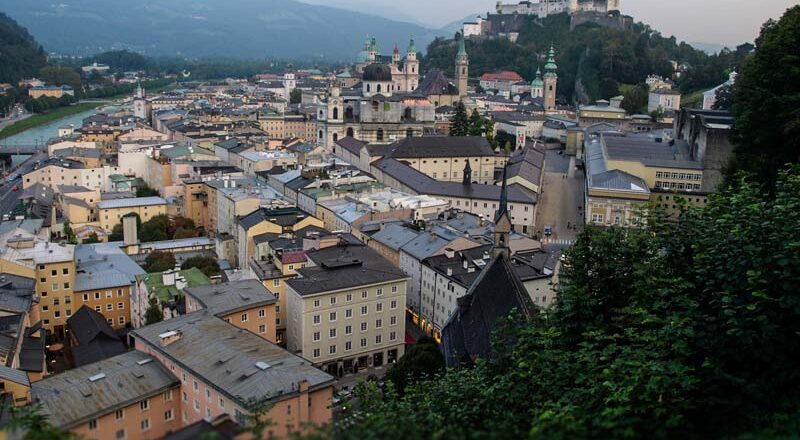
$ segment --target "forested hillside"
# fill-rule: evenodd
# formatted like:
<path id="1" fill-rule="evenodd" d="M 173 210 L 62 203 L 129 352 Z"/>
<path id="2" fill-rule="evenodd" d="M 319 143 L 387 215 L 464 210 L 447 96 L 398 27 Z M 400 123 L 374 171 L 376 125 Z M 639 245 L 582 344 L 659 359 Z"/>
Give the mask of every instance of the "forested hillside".
<path id="1" fill-rule="evenodd" d="M 752 49 L 752 45 L 742 45 L 734 51 L 724 51 L 716 55 L 709 55 L 671 37 L 665 37 L 647 25 L 637 23 L 625 30 L 607 28 L 592 24 L 580 25 L 570 32 L 570 19 L 565 13 L 540 20 L 529 18 L 516 44 L 503 39 L 469 40 L 466 47 L 470 56 L 470 76 L 475 77 L 494 70 L 501 66 L 505 69 L 515 70 L 528 80 L 532 80 L 539 65 L 543 63 L 542 58 L 551 44 L 555 46 L 559 68 L 559 97 L 569 102 L 584 102 L 619 95 L 621 84 L 640 84 L 650 73 L 668 77 L 672 74 L 671 60 L 689 64 L 691 68 L 688 74 L 678 81 L 682 92 L 690 92 L 715 86 L 725 81 L 731 68 L 738 66 Z M 450 73 L 457 48 L 454 41 L 438 38 L 429 45 L 425 59 L 425 68 L 441 68 Z"/>
<path id="2" fill-rule="evenodd" d="M 10 83 L 15 86 L 21 78 L 33 76 L 46 65 L 47 60 L 43 50 L 28 32 L 5 14 L 0 11 L 0 83 Z"/>

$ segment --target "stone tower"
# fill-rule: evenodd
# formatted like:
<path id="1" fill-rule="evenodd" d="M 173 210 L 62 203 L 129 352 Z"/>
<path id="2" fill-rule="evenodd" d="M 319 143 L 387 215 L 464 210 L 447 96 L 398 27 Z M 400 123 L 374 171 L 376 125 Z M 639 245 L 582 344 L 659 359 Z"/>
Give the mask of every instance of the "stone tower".
<path id="1" fill-rule="evenodd" d="M 460 35 L 458 36 L 459 42 L 459 46 L 455 61 L 457 86 L 460 99 L 463 100 L 467 97 L 468 85 L 469 63 L 469 59 L 466 50 L 464 37 Z"/>
<path id="2" fill-rule="evenodd" d="M 135 95 L 134 100 L 134 116 L 148 122 L 149 123 L 150 116 L 149 105 L 146 98 L 146 93 L 139 82 Z"/>
<path id="3" fill-rule="evenodd" d="M 552 44 L 548 54 L 548 58 L 545 65 L 544 82 L 544 107 L 546 112 L 556 111 L 556 100 L 558 76 L 557 73 L 557 65 L 555 62 L 555 52 Z"/>
<path id="4" fill-rule="evenodd" d="M 406 91 L 413 92 L 418 87 L 420 73 L 419 72 L 419 62 L 417 56 L 417 51 L 414 39 L 412 38 L 407 49 L 406 59 L 403 67 L 408 83 L 408 87 Z"/>
<path id="5" fill-rule="evenodd" d="M 537 67 L 536 75 L 535 79 L 531 82 L 531 94 L 532 98 L 540 98 L 544 96 L 544 82 L 542 76 L 541 70 Z"/>

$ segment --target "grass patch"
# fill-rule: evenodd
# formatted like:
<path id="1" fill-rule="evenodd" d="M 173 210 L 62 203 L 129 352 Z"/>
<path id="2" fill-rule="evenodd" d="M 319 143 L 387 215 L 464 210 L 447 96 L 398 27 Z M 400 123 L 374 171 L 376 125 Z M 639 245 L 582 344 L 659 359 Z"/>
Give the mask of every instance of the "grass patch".
<path id="1" fill-rule="evenodd" d="M 61 107 L 50 111 L 46 113 L 34 115 L 26 119 L 17 122 L 3 129 L 0 133 L 0 139 L 6 138 L 36 127 L 48 124 L 62 118 L 86 111 L 102 105 L 103 104 L 95 101 L 90 103 L 81 103 L 65 107 Z"/>
<path id="2" fill-rule="evenodd" d="M 700 90 L 692 93 L 682 95 L 681 106 L 683 107 L 698 108 L 702 107 L 704 90 Z"/>

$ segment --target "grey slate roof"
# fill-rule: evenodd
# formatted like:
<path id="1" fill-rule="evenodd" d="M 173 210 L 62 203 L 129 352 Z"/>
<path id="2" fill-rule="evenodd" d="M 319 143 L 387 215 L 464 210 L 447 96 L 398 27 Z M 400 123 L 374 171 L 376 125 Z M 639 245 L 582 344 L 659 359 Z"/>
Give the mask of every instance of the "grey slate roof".
<path id="1" fill-rule="evenodd" d="M 477 184 L 465 185 L 455 182 L 445 182 L 437 181 L 426 175 L 404 164 L 393 158 L 385 158 L 375 162 L 373 166 L 377 168 L 382 172 L 407 186 L 417 193 L 435 196 L 442 196 L 496 201 L 500 199 L 501 187 L 493 185 Z M 535 204 L 538 199 L 538 195 L 517 184 L 508 185 L 508 202 Z"/>
<path id="2" fill-rule="evenodd" d="M 383 229 L 372 235 L 372 239 L 396 251 L 417 237 L 422 232 L 407 227 L 401 224 L 393 223 L 389 223 L 384 226 Z"/>
<path id="3" fill-rule="evenodd" d="M 131 285 L 135 283 L 135 277 L 146 272 L 119 248 L 119 243 L 102 243 L 100 244 L 89 244 L 76 246 L 75 251 L 76 272 L 74 291 L 79 292 Z"/>
<path id="4" fill-rule="evenodd" d="M 207 311 L 200 311 L 135 330 L 131 333 L 137 344 L 145 344 L 194 374 L 238 405 L 246 408 L 251 400 L 276 402 L 297 394 L 299 381 L 308 381 L 309 389 L 313 390 L 332 385 L 335 378 L 312 366 L 310 362 L 283 349 L 250 332 L 237 328 L 212 315 Z M 160 335 L 172 331 L 179 332 L 180 338 L 166 346 L 162 346 Z"/>
<path id="5" fill-rule="evenodd" d="M 497 156 L 486 139 L 480 136 L 466 136 L 462 137 L 450 136 L 425 136 L 421 137 L 408 137 L 391 144 L 392 150 L 391 156 L 398 159 L 441 157 L 493 157 Z"/>
<path id="6" fill-rule="evenodd" d="M 281 208 L 275 209 L 261 208 L 249 214 L 239 218 L 239 223 L 246 231 L 254 226 L 266 221 L 274 223 L 283 227 L 292 226 L 309 217 L 296 208 Z"/>
<path id="7" fill-rule="evenodd" d="M 362 147 L 368 143 L 356 139 L 352 137 L 344 137 L 335 142 L 335 144 L 341 147 L 349 152 L 354 155 L 358 156 Z"/>
<path id="8" fill-rule="evenodd" d="M 2 365 L 0 365 L 0 379 L 7 380 L 20 384 L 24 386 L 30 387 L 30 382 L 26 372 L 15 369 Z"/>
<path id="9" fill-rule="evenodd" d="M 179 385 L 180 381 L 155 359 L 147 354 L 137 351 L 134 351 L 48 377 L 32 385 L 32 396 L 34 401 L 42 404 L 44 412 L 55 426 L 66 429 L 85 423 L 101 415 L 112 413 L 116 410 L 130 405 L 149 397 L 153 397 L 171 388 Z M 90 377 L 97 378 L 91 382 Z"/>
<path id="10" fill-rule="evenodd" d="M 516 310 L 524 317 L 531 317 L 534 307 L 523 284 L 516 274 L 508 258 L 500 254 L 487 264 L 465 296 L 458 299 L 458 308 L 449 319 L 442 330 L 442 351 L 448 366 L 455 366 L 472 362 L 478 358 L 487 358 L 492 356 L 491 338 L 492 333 L 496 328 L 499 320 L 510 316 L 512 310 Z"/>
<path id="11" fill-rule="evenodd" d="M 408 278 L 405 273 L 393 265 L 374 250 L 361 244 L 348 243 L 307 253 L 307 257 L 317 265 L 296 271 L 302 276 L 285 281 L 289 286 L 301 296 L 309 295 L 401 280 Z"/>
<path id="12" fill-rule="evenodd" d="M 440 69 L 431 69 L 423 78 L 418 87 L 415 93 L 422 94 L 426 96 L 433 95 L 458 95 L 458 89 L 444 74 Z"/>
<path id="13" fill-rule="evenodd" d="M 85 365 L 96 362 L 124 353 L 127 349 L 119 336 L 115 333 L 102 314 L 84 305 L 79 308 L 67 321 L 70 333 L 78 343 L 72 347 L 73 360 L 77 366 Z"/>
<path id="14" fill-rule="evenodd" d="M 612 160 L 618 160 L 639 161 L 647 166 L 664 167 L 698 170 L 702 170 L 702 163 L 692 160 L 688 152 L 684 149 L 680 148 L 678 142 L 671 145 L 664 141 L 659 142 L 655 139 L 646 136 L 626 135 L 619 135 L 612 133 L 603 133 L 600 137 L 608 158 Z"/>
<path id="15" fill-rule="evenodd" d="M 226 315 L 237 311 L 249 309 L 262 305 L 274 304 L 277 300 L 275 296 L 266 289 L 263 284 L 256 280 L 245 280 L 213 285 L 208 285 L 186 288 L 184 292 L 198 301 L 212 313 L 217 316 Z"/>

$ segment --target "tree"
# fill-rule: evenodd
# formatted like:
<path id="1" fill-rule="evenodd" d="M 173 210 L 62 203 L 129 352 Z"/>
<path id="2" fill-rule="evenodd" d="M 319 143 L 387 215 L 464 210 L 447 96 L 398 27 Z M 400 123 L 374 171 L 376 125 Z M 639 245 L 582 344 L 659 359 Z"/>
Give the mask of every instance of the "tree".
<path id="1" fill-rule="evenodd" d="M 11 419 L 3 429 L 9 433 L 20 433 L 22 440 L 77 440 L 81 437 L 68 431 L 62 431 L 50 423 L 42 411 L 42 407 L 39 403 L 31 406 L 19 407 L 11 405 L 8 408 L 11 414 Z M 12 438 L 19 438 L 15 436 L 8 435 Z"/>
<path id="2" fill-rule="evenodd" d="M 469 125 L 468 132 L 469 136 L 483 136 L 484 124 L 484 119 L 479 113 L 477 109 L 473 109 L 473 111 L 469 119 Z"/>
<path id="3" fill-rule="evenodd" d="M 169 230 L 171 223 L 169 217 L 164 214 L 153 216 L 149 221 L 143 222 L 139 231 L 139 237 L 142 242 L 148 242 L 161 241 L 170 239 Z"/>
<path id="4" fill-rule="evenodd" d="M 75 244 L 77 243 L 77 239 L 74 232 L 71 227 L 68 221 L 65 221 L 63 225 L 63 229 L 64 235 L 66 239 L 69 244 Z"/>
<path id="5" fill-rule="evenodd" d="M 433 378 L 438 374 L 444 371 L 445 365 L 444 359 L 437 345 L 436 341 L 429 337 L 422 337 L 411 347 L 406 352 L 392 367 L 388 373 L 387 378 L 392 381 L 397 391 L 401 396 L 404 393 L 406 386 L 411 383 Z"/>
<path id="6" fill-rule="evenodd" d="M 467 115 L 466 108 L 462 102 L 458 102 L 455 106 L 455 113 L 452 119 L 451 119 L 450 136 L 467 136 L 469 133 L 469 119 Z"/>
<path id="7" fill-rule="evenodd" d="M 628 114 L 638 114 L 645 113 L 647 108 L 649 92 L 646 85 L 639 85 L 627 88 L 623 94 L 624 98 L 621 106 L 625 109 Z"/>
<path id="8" fill-rule="evenodd" d="M 720 110 L 729 111 L 732 109 L 734 96 L 733 91 L 733 85 L 726 84 L 719 88 L 716 93 L 716 99 L 712 109 L 716 110 Z"/>
<path id="9" fill-rule="evenodd" d="M 196 226 L 193 220 L 182 216 L 177 216 L 170 220 L 168 227 L 167 234 L 171 239 L 184 238 L 189 238 L 198 236 Z"/>
<path id="10" fill-rule="evenodd" d="M 207 277 L 211 277 L 219 275 L 221 272 L 218 262 L 213 257 L 198 256 L 187 259 L 182 265 L 180 269 L 185 270 L 195 267 L 201 270 Z"/>
<path id="11" fill-rule="evenodd" d="M 46 83 L 50 85 L 54 85 L 58 86 L 67 85 L 73 88 L 77 92 L 82 89 L 82 84 L 80 76 L 76 71 L 70 68 L 61 66 L 50 66 L 42 68 L 39 74 L 39 78 Z"/>
<path id="12" fill-rule="evenodd" d="M 155 197 L 159 196 L 158 191 L 147 186 L 147 185 L 143 183 L 137 187 L 136 194 L 137 197 Z"/>
<path id="13" fill-rule="evenodd" d="M 89 244 L 100 243 L 99 236 L 95 233 L 93 232 L 89 234 L 89 236 L 81 243 L 85 244 Z"/>
<path id="14" fill-rule="evenodd" d="M 712 196 L 706 208 L 687 208 L 677 220 L 667 218 L 655 206 L 641 228 L 588 227 L 565 255 L 557 301 L 552 309 L 542 310 L 521 326 L 517 318 L 501 322 L 492 340 L 495 357 L 478 360 L 473 368 L 451 369 L 435 377 L 408 383 L 402 395 L 389 386 L 383 396 L 372 386 L 357 387 L 355 407 L 333 426 L 332 437 L 342 439 L 420 438 L 526 438 L 530 439 L 635 438 L 791 438 L 800 428 L 800 360 L 794 354 L 800 351 L 797 335 L 800 312 L 796 288 L 800 283 L 800 165 L 777 175 L 774 197 L 768 197 L 757 180 L 741 175 L 722 193 Z"/>
<path id="15" fill-rule="evenodd" d="M 736 146 L 733 159 L 727 176 L 729 182 L 734 181 L 737 171 L 742 170 L 755 173 L 771 191 L 775 189 L 778 173 L 786 163 L 796 163 L 800 161 L 800 127 L 797 110 L 800 99 L 800 83 L 797 79 L 800 71 L 800 59 L 797 55 L 797 48 L 800 41 L 800 6 L 792 6 L 778 22 L 771 21 L 765 24 L 757 41 L 755 54 L 748 58 L 739 72 L 734 90 L 733 109 L 735 120 L 733 139 Z"/>
<path id="16" fill-rule="evenodd" d="M 290 104 L 297 104 L 301 103 L 302 99 L 302 90 L 298 88 L 294 88 L 290 93 Z"/>
<path id="17" fill-rule="evenodd" d="M 145 316 L 145 325 L 149 325 L 157 323 L 163 321 L 163 311 L 159 303 L 158 299 L 154 297 L 149 297 L 148 307 Z"/>
<path id="18" fill-rule="evenodd" d="M 174 256 L 171 252 L 159 251 L 155 251 L 150 253 L 145 260 L 144 269 L 149 273 L 154 273 L 163 272 L 172 269 L 176 266 L 176 260 Z"/>

